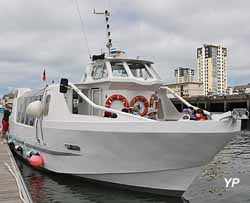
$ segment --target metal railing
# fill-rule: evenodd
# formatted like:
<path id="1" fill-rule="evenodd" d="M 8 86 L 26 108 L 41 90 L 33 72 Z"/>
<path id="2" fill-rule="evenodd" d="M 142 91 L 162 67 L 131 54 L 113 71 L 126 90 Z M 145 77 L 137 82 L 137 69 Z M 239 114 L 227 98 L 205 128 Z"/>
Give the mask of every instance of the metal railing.
<path id="1" fill-rule="evenodd" d="M 127 113 L 117 110 L 109 108 L 102 106 L 96 104 L 91 100 L 83 93 L 82 92 L 78 87 L 71 83 L 68 83 L 69 86 L 83 99 L 91 106 L 96 109 L 103 111 L 105 111 L 113 113 L 119 115 L 117 116 L 126 117 L 134 118 L 136 119 L 145 121 L 156 122 L 155 120 L 150 119 L 140 116 Z"/>

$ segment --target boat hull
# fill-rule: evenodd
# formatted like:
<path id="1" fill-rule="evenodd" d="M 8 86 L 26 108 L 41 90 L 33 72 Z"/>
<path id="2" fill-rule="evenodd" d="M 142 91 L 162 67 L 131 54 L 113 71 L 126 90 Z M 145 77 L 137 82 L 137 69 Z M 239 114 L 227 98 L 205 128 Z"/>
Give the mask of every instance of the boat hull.
<path id="1" fill-rule="evenodd" d="M 196 167 L 194 168 L 183 169 L 173 170 L 160 171 L 148 172 L 135 173 L 119 174 L 110 174 L 88 175 L 77 175 L 77 176 L 97 181 L 101 181 L 101 183 L 114 185 L 114 186 L 131 190 L 137 190 L 135 191 L 145 192 L 163 195 L 180 197 L 185 192 L 188 187 L 199 173 L 202 167 Z"/>
<path id="2" fill-rule="evenodd" d="M 43 130 L 43 137 L 38 135 L 40 142 L 38 142 L 33 129 L 18 125 L 12 127 L 11 135 L 15 136 L 16 144 L 22 145 L 27 148 L 39 151 L 43 158 L 45 163 L 44 168 L 57 173 L 69 174 L 103 182 L 115 184 L 137 190 L 175 196 L 180 196 L 188 187 L 199 173 L 201 167 L 207 163 L 239 132 L 240 126 L 240 122 L 236 121 L 234 124 L 230 123 L 207 122 L 206 126 L 203 122 L 195 122 L 191 126 L 185 122 L 180 122 L 176 125 L 166 122 L 164 128 L 169 130 L 157 130 L 152 126 L 151 132 L 145 132 L 138 130 L 132 131 L 131 129 L 121 128 L 119 132 L 117 130 L 112 132 L 106 130 L 100 131 L 94 129 L 90 130 L 83 126 L 81 130 L 76 126 L 74 130 L 60 126 L 54 128 L 44 125 Z M 188 126 L 190 127 L 193 132 L 188 132 Z M 77 146 L 70 149 L 68 146 Z M 112 129 L 116 129 L 115 123 Z"/>

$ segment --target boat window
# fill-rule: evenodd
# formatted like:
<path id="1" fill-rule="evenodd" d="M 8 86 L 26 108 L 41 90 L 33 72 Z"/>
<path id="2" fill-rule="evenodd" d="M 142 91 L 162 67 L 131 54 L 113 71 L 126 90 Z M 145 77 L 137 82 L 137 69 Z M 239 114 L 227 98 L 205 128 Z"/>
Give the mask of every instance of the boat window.
<path id="1" fill-rule="evenodd" d="M 78 109 L 79 97 L 76 91 L 74 90 L 73 89 L 72 103 L 72 113 L 74 114 L 78 114 Z"/>
<path id="2" fill-rule="evenodd" d="M 22 97 L 18 98 L 17 103 L 17 113 L 16 122 L 17 122 L 21 123 L 25 125 L 34 126 L 35 117 L 27 114 L 26 111 L 28 105 L 33 102 L 39 100 L 41 101 L 42 95 L 34 96 L 33 95 L 26 97 Z"/>
<path id="3" fill-rule="evenodd" d="M 107 69 L 105 65 L 106 64 L 97 64 L 93 66 L 91 76 L 94 80 L 102 79 L 107 77 L 108 75 Z"/>
<path id="4" fill-rule="evenodd" d="M 140 63 L 133 63 L 129 62 L 127 63 L 134 77 L 139 78 L 141 78 L 145 80 L 152 78 L 153 78 L 152 74 L 149 71 L 144 64 Z"/>
<path id="5" fill-rule="evenodd" d="M 47 116 L 49 111 L 49 105 L 51 97 L 51 95 L 46 95 L 44 108 L 43 113 L 44 116 Z"/>
<path id="6" fill-rule="evenodd" d="M 21 121 L 22 111 L 21 112 L 22 104 L 22 100 L 21 102 L 22 98 L 19 98 L 17 104 L 17 116 L 16 121 L 19 122 Z"/>
<path id="7" fill-rule="evenodd" d="M 25 114 L 26 114 L 25 117 L 25 124 L 28 125 L 29 125 L 30 115 L 26 113 L 26 112 L 27 107 L 30 102 L 31 104 L 32 99 L 31 101 L 32 98 L 28 98 L 30 97 L 26 98 L 25 99 Z"/>
<path id="8" fill-rule="evenodd" d="M 87 73 L 84 73 L 84 75 L 82 79 L 82 82 L 85 82 L 87 78 Z"/>
<path id="9" fill-rule="evenodd" d="M 162 104 L 162 100 L 160 98 L 159 101 L 159 109 L 157 113 L 157 118 L 159 119 L 163 119 L 164 117 L 164 113 Z"/>
<path id="10" fill-rule="evenodd" d="M 153 73 L 156 78 L 156 79 L 161 80 L 161 78 L 157 72 L 156 71 L 153 65 L 151 64 L 146 64 L 146 67 Z"/>
<path id="11" fill-rule="evenodd" d="M 128 77 L 128 75 L 124 67 L 122 62 L 111 62 L 112 74 L 114 77 Z"/>

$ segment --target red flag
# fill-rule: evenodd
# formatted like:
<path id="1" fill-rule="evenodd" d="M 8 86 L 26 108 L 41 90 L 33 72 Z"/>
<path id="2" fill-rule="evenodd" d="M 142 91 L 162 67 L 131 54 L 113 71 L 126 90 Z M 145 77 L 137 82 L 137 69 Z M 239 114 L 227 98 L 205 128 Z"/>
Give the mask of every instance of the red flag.
<path id="1" fill-rule="evenodd" d="M 46 73 L 44 68 L 42 79 L 44 81 L 46 81 Z"/>

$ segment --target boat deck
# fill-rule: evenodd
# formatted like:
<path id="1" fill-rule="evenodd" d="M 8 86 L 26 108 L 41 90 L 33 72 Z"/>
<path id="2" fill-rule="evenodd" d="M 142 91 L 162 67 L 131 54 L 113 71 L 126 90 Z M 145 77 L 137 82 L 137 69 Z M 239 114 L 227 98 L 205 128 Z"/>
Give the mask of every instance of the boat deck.
<path id="1" fill-rule="evenodd" d="M 22 177 L 10 150 L 8 144 L 4 144 L 2 140 L 0 140 L 0 202 L 3 203 L 21 203 L 23 202 L 20 196 L 20 193 L 22 197 L 26 202 L 30 203 L 33 201 L 32 200 L 29 195 L 26 187 L 23 181 Z M 19 189 L 20 187 L 20 191 L 19 193 Z M 14 175 L 12 173 L 13 171 Z M 14 176 L 15 174 L 16 178 Z"/>

